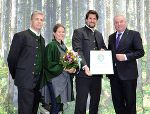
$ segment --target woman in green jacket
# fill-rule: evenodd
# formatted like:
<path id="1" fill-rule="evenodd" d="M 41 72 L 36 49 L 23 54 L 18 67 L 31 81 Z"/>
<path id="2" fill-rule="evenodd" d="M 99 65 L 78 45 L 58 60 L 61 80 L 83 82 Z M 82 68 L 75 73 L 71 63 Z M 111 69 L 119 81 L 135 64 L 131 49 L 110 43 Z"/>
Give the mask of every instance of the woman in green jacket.
<path id="1" fill-rule="evenodd" d="M 65 27 L 61 24 L 56 24 L 53 29 L 53 33 L 54 39 L 46 46 L 45 55 L 45 63 L 44 61 L 45 67 L 45 74 L 49 91 L 50 93 L 50 98 L 52 106 L 52 109 L 50 114 L 58 114 L 58 112 L 62 109 L 63 105 L 63 103 L 65 103 L 73 100 L 72 80 L 72 76 L 70 76 L 70 74 L 75 73 L 76 70 L 74 68 L 68 69 L 64 69 L 62 65 L 61 63 L 60 65 L 60 57 L 61 57 L 66 53 L 67 49 L 66 45 L 64 43 L 65 31 Z"/>

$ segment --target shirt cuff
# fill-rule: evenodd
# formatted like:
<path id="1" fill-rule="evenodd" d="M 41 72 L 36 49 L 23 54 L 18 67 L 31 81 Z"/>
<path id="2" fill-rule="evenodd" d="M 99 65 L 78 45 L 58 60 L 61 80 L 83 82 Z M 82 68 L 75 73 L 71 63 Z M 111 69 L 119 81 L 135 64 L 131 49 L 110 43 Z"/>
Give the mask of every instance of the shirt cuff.
<path id="1" fill-rule="evenodd" d="M 82 70 L 85 70 L 85 67 L 88 65 L 84 65 L 82 68 Z"/>
<path id="2" fill-rule="evenodd" d="M 126 55 L 124 54 L 125 61 L 127 61 L 128 60 Z"/>

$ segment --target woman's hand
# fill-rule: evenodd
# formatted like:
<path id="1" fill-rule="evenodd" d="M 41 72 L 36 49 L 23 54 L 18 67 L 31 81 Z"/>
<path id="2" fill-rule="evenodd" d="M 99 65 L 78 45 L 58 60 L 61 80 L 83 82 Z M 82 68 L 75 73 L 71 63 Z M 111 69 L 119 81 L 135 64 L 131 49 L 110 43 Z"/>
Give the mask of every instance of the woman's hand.
<path id="1" fill-rule="evenodd" d="M 71 74 L 76 72 L 76 69 L 72 67 L 73 68 L 68 69 L 64 69 L 65 71 Z"/>

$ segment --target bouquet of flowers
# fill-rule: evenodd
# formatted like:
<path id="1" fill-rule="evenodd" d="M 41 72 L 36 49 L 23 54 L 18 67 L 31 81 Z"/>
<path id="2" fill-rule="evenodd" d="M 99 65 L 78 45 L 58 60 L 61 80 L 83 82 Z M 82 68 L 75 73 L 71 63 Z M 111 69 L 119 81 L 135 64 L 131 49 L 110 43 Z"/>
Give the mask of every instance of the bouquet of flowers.
<path id="1" fill-rule="evenodd" d="M 62 64 L 64 68 L 65 69 L 69 69 L 74 68 L 75 69 L 80 66 L 79 65 L 78 53 L 71 50 L 67 50 L 66 54 L 62 57 L 60 59 L 60 64 Z"/>

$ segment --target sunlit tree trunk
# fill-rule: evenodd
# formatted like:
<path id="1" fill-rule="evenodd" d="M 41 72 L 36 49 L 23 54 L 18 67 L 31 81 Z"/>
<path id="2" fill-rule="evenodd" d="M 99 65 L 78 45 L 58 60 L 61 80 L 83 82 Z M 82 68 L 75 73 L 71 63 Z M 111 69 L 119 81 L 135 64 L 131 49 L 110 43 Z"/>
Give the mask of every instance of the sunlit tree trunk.
<path id="1" fill-rule="evenodd" d="M 11 25 L 10 23 L 11 26 L 10 37 L 9 41 L 10 39 L 9 43 L 10 42 L 9 46 L 10 45 L 13 37 L 15 33 L 17 28 L 16 27 L 16 9 L 17 11 L 16 6 L 17 0 L 12 0 L 11 5 L 12 3 L 11 7 L 12 6 L 10 15 L 11 19 L 11 23 L 10 21 Z M 9 82 L 8 80 L 9 84 L 8 82 L 9 86 L 8 84 L 8 91 L 9 99 L 12 103 L 13 101 L 13 103 L 17 108 L 17 90 L 14 84 L 14 80 L 12 79 L 10 74 L 9 74 L 8 78 Z"/>
<path id="2" fill-rule="evenodd" d="M 45 14 L 45 21 L 44 34 L 45 39 L 46 43 L 46 44 L 51 41 L 51 35 L 52 31 L 49 29 L 52 29 L 50 25 L 51 20 L 50 19 L 52 15 L 51 14 L 50 4 L 51 4 L 50 0 L 46 0 L 45 5 L 44 3 L 45 8 L 44 6 Z"/>
<path id="3" fill-rule="evenodd" d="M 3 17 L 2 12 L 2 8 L 3 4 L 2 0 L 0 0 L 0 26 L 1 24 L 0 29 L 0 56 L 3 56 L 1 55 L 2 53 L 2 15 Z"/>
<path id="4" fill-rule="evenodd" d="M 137 19 L 138 15 L 137 10 L 137 5 L 135 0 L 130 1 L 132 0 L 126 0 L 126 4 L 127 2 L 126 7 L 126 15 L 128 24 L 128 28 L 130 29 L 137 30 Z"/>
<path id="5" fill-rule="evenodd" d="M 57 4 L 56 0 L 52 0 L 52 4 L 54 4 L 50 7 L 52 8 L 51 16 L 52 14 L 51 19 L 52 20 L 51 23 L 52 28 L 51 29 L 53 28 L 56 23 L 56 8 Z"/>
<path id="6" fill-rule="evenodd" d="M 114 32 L 113 29 L 114 25 L 112 24 L 113 22 L 113 14 L 114 16 L 113 11 L 113 0 L 108 0 L 110 1 L 104 0 L 105 4 L 106 11 L 105 9 L 106 13 L 105 11 L 105 28 L 106 26 L 105 33 L 105 38 L 104 36 L 105 42 L 109 41 L 105 39 L 108 39 L 109 35 L 111 35 L 109 34 Z"/>
<path id="7" fill-rule="evenodd" d="M 69 27 L 68 25 L 69 29 L 69 39 L 72 39 L 71 38 L 71 37 L 73 33 L 73 18 L 72 13 L 73 15 L 73 9 L 72 11 L 73 7 L 72 6 L 73 0 L 69 0 L 69 9 L 68 7 L 69 11 L 68 15 L 69 17 Z M 70 44 L 71 44 L 71 40 L 70 40 Z"/>
<path id="8" fill-rule="evenodd" d="M 141 37 L 144 38 L 144 26 L 143 28 L 144 20 L 144 14 L 143 16 L 144 12 L 144 4 L 143 0 L 139 0 L 135 3 L 137 3 L 137 24 L 138 22 L 137 27 L 137 32 L 138 30 L 141 34 Z M 142 80 L 140 79 L 142 79 L 141 75 L 142 77 L 142 71 L 140 70 L 141 68 L 141 64 L 139 67 L 139 75 L 138 86 L 141 90 L 142 88 Z M 141 62 L 141 59 L 140 59 L 137 61 Z"/>
<path id="9" fill-rule="evenodd" d="M 53 36 L 52 34 L 52 30 L 56 22 L 56 0 L 47 0 L 45 6 L 46 4 L 45 11 L 45 16 L 46 14 L 45 22 L 46 20 L 45 27 L 45 34 L 44 32 L 45 36 L 44 34 L 45 38 L 47 44 L 48 43 L 52 40 Z"/>
<path id="10" fill-rule="evenodd" d="M 137 31 L 139 31 L 141 35 L 141 36 L 143 40 L 145 36 L 144 33 L 144 25 L 143 27 L 144 21 L 144 1 L 142 0 L 138 0 L 136 1 L 137 11 Z M 139 92 L 140 90 L 141 94 L 142 102 L 141 105 L 142 111 L 144 111 L 143 99 L 144 97 L 143 88 L 142 71 L 141 63 L 141 59 L 138 59 L 138 68 L 139 74 L 137 87 Z"/>
<path id="11" fill-rule="evenodd" d="M 95 2 L 95 10 L 96 8 L 99 15 L 98 23 L 97 24 L 97 28 L 103 35 L 104 36 L 105 29 L 104 25 L 105 27 L 105 15 L 104 11 L 105 13 L 104 4 L 104 0 L 95 0 L 94 4 Z M 107 37 L 104 37 L 104 40 L 106 38 L 107 40 Z"/>
<path id="12" fill-rule="evenodd" d="M 25 24 L 25 20 L 24 22 L 25 18 L 24 16 L 26 9 L 25 4 L 26 4 L 25 0 L 18 0 L 17 7 L 18 5 L 16 14 L 17 16 L 17 23 L 16 24 L 17 28 L 17 32 L 19 32 L 25 30 L 26 25 Z"/>
<path id="13" fill-rule="evenodd" d="M 66 0 L 61 0 L 61 22 L 65 27 L 66 25 Z"/>
<path id="14" fill-rule="evenodd" d="M 42 10 L 42 1 L 44 0 L 36 0 L 37 2 L 37 10 L 43 11 Z M 30 1 L 31 0 L 29 0 L 29 1 Z"/>
<path id="15" fill-rule="evenodd" d="M 93 10 L 94 6 L 94 0 L 88 0 L 88 4 L 87 2 L 88 8 L 89 10 Z"/>
<path id="16" fill-rule="evenodd" d="M 11 19 L 10 21 L 11 17 L 11 12 L 10 14 L 12 6 L 11 2 L 13 1 L 8 0 L 4 0 L 3 3 L 3 12 L 2 10 L 3 16 L 3 21 L 2 32 L 3 30 L 2 35 L 2 43 L 3 57 L 6 64 L 6 61 L 8 53 L 9 48 L 9 44 L 11 37 L 10 38 L 11 28 L 10 30 L 11 26 Z M 11 113 L 11 109 L 10 106 L 13 100 L 13 92 L 14 94 L 13 89 L 13 83 L 12 79 L 10 79 L 8 83 L 8 90 L 7 93 L 8 91 L 7 98 L 8 98 L 6 102 L 8 103 L 8 107 L 6 109 L 7 112 L 10 113 Z M 9 88 L 10 86 L 11 88 L 10 90 Z M 12 78 L 10 76 L 8 77 Z"/>
<path id="17" fill-rule="evenodd" d="M 56 11 L 56 21 L 55 19 L 56 22 L 54 23 L 61 23 L 61 0 L 56 0 L 56 6 L 54 6 L 54 7 Z"/>
<path id="18" fill-rule="evenodd" d="M 88 10 L 87 4 L 87 0 L 79 0 L 78 5 L 78 18 L 79 16 L 78 21 L 78 27 L 83 27 L 85 24 L 85 16 Z"/>
<path id="19" fill-rule="evenodd" d="M 30 0 L 29 0 L 26 2 L 26 6 L 24 7 L 28 10 L 25 10 L 24 14 L 25 18 L 24 22 L 25 20 L 25 29 L 31 28 L 30 27 L 30 23 L 32 10 L 31 12 L 32 5 L 31 7 L 32 4 Z"/>
<path id="20" fill-rule="evenodd" d="M 10 32 L 10 17 L 11 5 L 11 1 L 9 0 L 5 0 L 3 1 L 2 14 L 3 16 L 2 21 L 3 25 L 2 23 L 2 56 L 4 59 L 5 64 L 6 62 L 6 61 L 8 53 L 9 44 L 10 34 L 9 36 Z"/>
<path id="21" fill-rule="evenodd" d="M 149 22 L 150 18 L 150 1 L 148 0 L 146 0 L 145 3 L 145 9 L 146 9 L 145 13 L 145 17 L 147 17 L 145 20 L 145 29 L 146 27 L 145 34 L 147 42 L 147 48 L 146 49 L 148 50 L 144 50 L 147 52 L 147 57 L 146 64 L 147 62 L 147 66 L 146 70 L 147 68 L 146 73 L 146 82 L 149 83 L 150 83 L 150 24 L 148 24 L 150 21 Z"/>
<path id="22" fill-rule="evenodd" d="M 73 0 L 73 29 L 77 29 L 78 27 L 78 20 L 79 18 L 78 15 L 79 17 L 78 12 L 78 0 Z"/>

